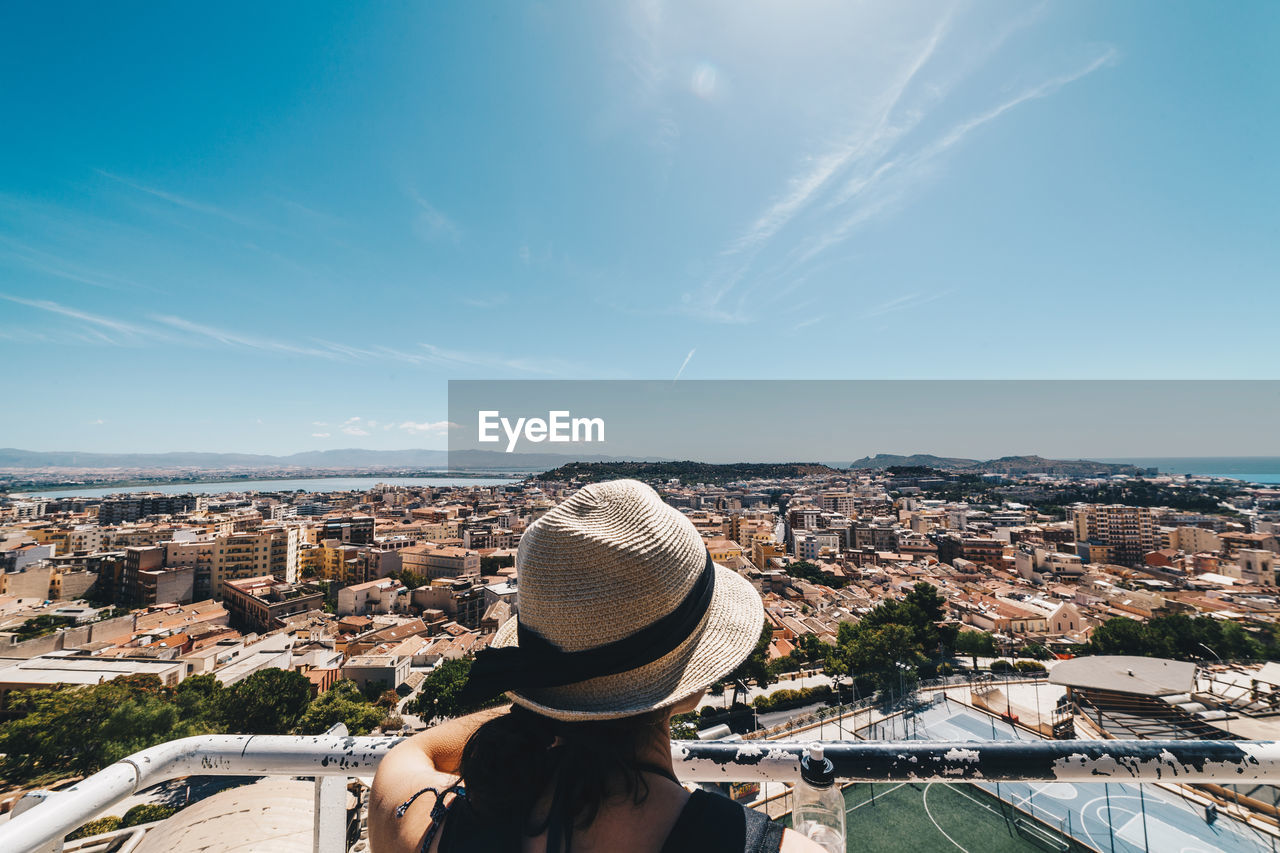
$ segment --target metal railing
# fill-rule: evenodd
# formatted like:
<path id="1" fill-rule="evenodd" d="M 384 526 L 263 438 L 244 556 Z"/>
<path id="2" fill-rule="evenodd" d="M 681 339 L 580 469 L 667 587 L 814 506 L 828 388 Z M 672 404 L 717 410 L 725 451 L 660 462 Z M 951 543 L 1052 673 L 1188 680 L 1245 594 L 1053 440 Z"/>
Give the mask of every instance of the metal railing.
<path id="1" fill-rule="evenodd" d="M 28 853 L 59 849 L 63 837 L 104 809 L 159 782 L 191 775 L 246 775 L 308 777 L 316 779 L 316 808 L 313 849 L 319 853 L 345 850 L 344 785 L 351 776 L 372 776 L 383 756 L 403 738 L 387 737 L 203 735 L 172 741 L 138 752 L 61 792 L 30 794 L 20 802 L 9 822 L 0 826 L 0 853 Z M 896 742 L 837 741 L 824 744 L 839 779 L 858 782 L 898 781 L 951 783 L 974 782 L 1230 782 L 1280 782 L 1280 742 L 1218 741 L 1030 741 Z M 672 748 L 675 771 L 684 782 L 791 782 L 799 777 L 799 761 L 808 741 L 722 742 L 676 741 Z"/>

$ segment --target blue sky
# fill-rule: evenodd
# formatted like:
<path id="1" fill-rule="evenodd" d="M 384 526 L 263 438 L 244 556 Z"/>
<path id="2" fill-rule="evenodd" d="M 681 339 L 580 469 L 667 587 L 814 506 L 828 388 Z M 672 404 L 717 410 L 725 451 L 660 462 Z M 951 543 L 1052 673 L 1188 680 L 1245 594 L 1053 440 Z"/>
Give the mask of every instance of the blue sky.
<path id="1" fill-rule="evenodd" d="M 32 449 L 292 451 L 330 447 L 443 447 L 447 378 L 1274 378 L 1278 353 L 1280 146 L 1280 4 L 725 3 L 387 4 L 7 4 L 0 13 L 0 351 L 8 394 L 0 419 L 0 444 Z"/>

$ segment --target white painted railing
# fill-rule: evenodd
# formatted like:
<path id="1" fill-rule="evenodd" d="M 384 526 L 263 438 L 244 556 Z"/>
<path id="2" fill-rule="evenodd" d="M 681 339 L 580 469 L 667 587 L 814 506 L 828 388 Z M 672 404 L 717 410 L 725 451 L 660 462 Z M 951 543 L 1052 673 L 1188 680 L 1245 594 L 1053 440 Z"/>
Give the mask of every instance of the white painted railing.
<path id="1" fill-rule="evenodd" d="M 61 792 L 28 794 L 15 808 L 12 818 L 0 828 L 0 853 L 29 853 L 59 849 L 64 835 L 122 799 L 166 780 L 193 775 L 299 776 L 316 778 L 317 807 L 313 841 L 316 853 L 338 853 L 345 849 L 345 815 L 343 791 L 348 777 L 373 775 L 381 759 L 401 737 L 353 737 L 329 734 L 318 736 L 212 735 L 175 740 L 138 752 Z M 1111 740 L 1103 741 L 826 742 L 825 753 L 834 763 L 837 777 L 851 782 L 896 780 L 947 783 L 985 781 L 1280 783 L 1280 742 Z M 790 741 L 674 742 L 673 760 L 680 779 L 699 782 L 756 781 L 790 782 L 799 776 L 799 758 L 809 742 Z"/>

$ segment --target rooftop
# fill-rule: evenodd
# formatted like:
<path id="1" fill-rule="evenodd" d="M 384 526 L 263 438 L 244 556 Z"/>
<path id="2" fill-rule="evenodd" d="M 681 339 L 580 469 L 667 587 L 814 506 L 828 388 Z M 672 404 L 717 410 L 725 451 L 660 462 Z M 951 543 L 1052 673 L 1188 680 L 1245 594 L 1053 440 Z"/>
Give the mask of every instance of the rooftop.
<path id="1" fill-rule="evenodd" d="M 1132 656 L 1086 656 L 1060 662 L 1051 671 L 1049 682 L 1075 688 L 1130 693 L 1147 696 L 1160 696 L 1190 693 L 1194 687 L 1196 664 L 1156 658 Z"/>

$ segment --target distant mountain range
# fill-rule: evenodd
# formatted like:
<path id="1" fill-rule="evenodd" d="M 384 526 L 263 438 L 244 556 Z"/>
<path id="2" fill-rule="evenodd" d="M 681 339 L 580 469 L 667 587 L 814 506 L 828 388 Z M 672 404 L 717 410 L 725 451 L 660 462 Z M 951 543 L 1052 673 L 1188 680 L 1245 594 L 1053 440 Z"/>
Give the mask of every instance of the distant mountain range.
<path id="1" fill-rule="evenodd" d="M 929 454 L 898 455 L 892 454 L 878 454 L 851 462 L 848 467 L 852 469 L 881 469 L 891 467 L 927 467 L 942 470 L 970 473 L 992 473 L 1012 475 L 1022 475 L 1040 473 L 1058 476 L 1087 476 L 1097 474 L 1118 474 L 1141 475 L 1153 470 L 1129 464 L 1088 460 L 1054 460 L 1035 455 L 1002 457 L 986 461 L 962 458 L 942 457 Z"/>
<path id="2" fill-rule="evenodd" d="M 198 452 L 140 453 L 104 453 L 69 451 L 30 451 L 13 448 L 0 448 L 0 469 L 48 470 L 53 469 L 79 469 L 98 470 L 121 469 L 152 470 L 167 469 L 208 470 L 245 469 L 249 470 L 284 469 L 329 470 L 405 469 L 432 470 L 479 468 L 497 470 L 545 470 L 576 461 L 587 462 L 626 461 L 623 457 L 597 455 L 584 456 L 544 453 L 510 453 L 474 450 L 458 451 L 451 454 L 442 450 L 413 449 L 381 451 L 352 448 L 302 452 L 283 456 L 252 454 Z M 661 461 L 652 458 L 637 461 Z"/>

